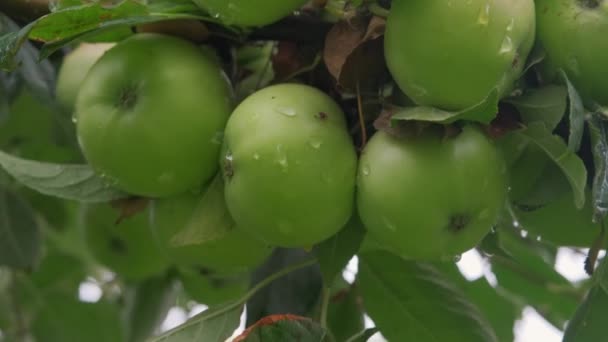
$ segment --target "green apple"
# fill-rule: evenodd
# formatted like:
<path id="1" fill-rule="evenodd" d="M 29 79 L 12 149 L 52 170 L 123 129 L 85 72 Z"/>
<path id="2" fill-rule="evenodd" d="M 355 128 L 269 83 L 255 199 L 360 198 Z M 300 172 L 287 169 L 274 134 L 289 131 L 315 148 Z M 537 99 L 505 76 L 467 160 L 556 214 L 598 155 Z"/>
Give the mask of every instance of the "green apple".
<path id="1" fill-rule="evenodd" d="M 96 260 L 118 274 L 130 280 L 138 280 L 163 273 L 169 266 L 169 261 L 162 249 L 158 240 L 153 233 L 149 224 L 148 210 L 123 219 L 117 224 L 120 212 L 115 210 L 108 204 L 92 204 L 83 207 L 83 222 L 86 242 L 89 249 Z"/>
<path id="2" fill-rule="evenodd" d="M 461 110 L 475 105 L 484 100 L 493 89 L 497 89 L 500 97 L 508 95 L 516 79 L 520 77 L 527 57 L 533 45 L 535 34 L 535 8 L 533 0 L 478 0 L 456 1 L 394 0 L 386 25 L 385 44 L 385 57 L 389 70 L 399 87 L 419 105 L 431 106 L 449 110 Z"/>
<path id="3" fill-rule="evenodd" d="M 246 26 L 261 26 L 270 24 L 288 15 L 308 2 L 308 0 L 258 0 L 254 1 L 250 0 L 194 0 L 195 3 L 208 12 L 214 17 L 229 25 Z"/>
<path id="4" fill-rule="evenodd" d="M 448 138 L 443 136 L 442 131 L 428 130 L 417 136 L 405 138 L 395 138 L 383 132 L 376 133 L 366 146 L 360 160 L 358 180 L 358 208 L 361 218 L 373 241 L 407 258 L 426 260 L 439 260 L 453 257 L 474 247 L 491 230 L 504 206 L 507 186 L 506 166 L 494 145 L 476 126 L 465 126 L 459 136 Z"/>
<path id="5" fill-rule="evenodd" d="M 271 244 L 284 247 L 309 247 L 337 233 L 347 222 L 351 216 L 353 208 L 356 172 L 356 152 L 347 130 L 343 112 L 331 98 L 317 89 L 308 86 L 295 84 L 280 84 L 263 89 L 246 98 L 234 111 L 226 127 L 222 158 L 226 202 L 232 216 L 239 226 Z"/>
<path id="6" fill-rule="evenodd" d="M 108 50 L 115 45 L 112 43 L 82 43 L 67 55 L 63 59 L 57 78 L 56 91 L 56 96 L 59 103 L 70 112 L 73 112 L 78 93 L 87 74 L 96 61 Z"/>
<path id="7" fill-rule="evenodd" d="M 537 38 L 547 53 L 543 68 L 550 80 L 556 78 L 558 69 L 563 69 L 569 78 L 586 101 L 593 101 L 603 105 L 608 105 L 608 66 L 606 62 L 608 58 L 608 40 L 606 36 L 608 32 L 608 2 L 604 1 L 560 0 L 538 0 L 537 5 L 539 9 L 537 16 L 538 27 Z"/>
<path id="8" fill-rule="evenodd" d="M 178 38 L 154 34 L 138 34 L 121 42 L 105 53 L 91 69 L 83 84 L 76 103 L 77 134 L 85 157 L 95 169 L 117 187 L 132 194 L 150 197 L 165 197 L 178 194 L 200 186 L 211 179 L 216 172 L 221 143 L 219 139 L 231 110 L 232 96 L 229 84 L 222 70 L 209 56 L 196 46 Z"/>
<path id="9" fill-rule="evenodd" d="M 223 183 L 220 176 L 201 194 L 186 193 L 179 196 L 155 201 L 153 205 L 152 216 L 153 227 L 158 235 L 164 249 L 174 262 L 179 265 L 201 267 L 217 272 L 223 272 L 236 273 L 249 271 L 263 262 L 272 253 L 272 247 L 258 240 L 245 231 L 236 226 L 229 214 L 225 204 L 223 193 Z M 179 239 L 184 236 L 189 238 Z"/>

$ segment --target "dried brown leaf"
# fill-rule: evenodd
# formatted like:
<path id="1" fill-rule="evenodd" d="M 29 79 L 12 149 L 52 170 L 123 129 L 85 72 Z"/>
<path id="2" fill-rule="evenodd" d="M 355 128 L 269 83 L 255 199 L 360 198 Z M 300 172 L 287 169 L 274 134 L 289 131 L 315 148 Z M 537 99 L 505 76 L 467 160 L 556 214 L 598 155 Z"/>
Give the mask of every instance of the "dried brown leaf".
<path id="1" fill-rule="evenodd" d="M 375 16 L 370 19 L 358 17 L 335 24 L 326 37 L 324 52 L 324 60 L 328 70 L 340 86 L 346 89 L 355 89 L 358 81 L 362 89 L 377 86 L 381 81 L 385 72 L 382 37 L 385 29 L 385 19 Z"/>
<path id="2" fill-rule="evenodd" d="M 111 202 L 111 206 L 115 209 L 119 211 L 119 216 L 115 222 L 116 225 L 120 224 L 124 220 L 135 215 L 140 212 L 144 211 L 147 207 L 149 203 L 149 199 L 140 197 L 130 197 L 132 198 L 121 199 Z"/>

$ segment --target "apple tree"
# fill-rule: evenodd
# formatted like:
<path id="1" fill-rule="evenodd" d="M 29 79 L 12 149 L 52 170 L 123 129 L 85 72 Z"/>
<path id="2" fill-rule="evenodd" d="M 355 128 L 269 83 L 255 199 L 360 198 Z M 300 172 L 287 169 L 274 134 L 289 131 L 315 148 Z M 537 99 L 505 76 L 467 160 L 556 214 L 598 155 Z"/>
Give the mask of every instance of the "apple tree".
<path id="1" fill-rule="evenodd" d="M 530 307 L 562 333 L 564 342 L 608 341 L 604 328 L 608 310 L 608 263 L 603 257 L 607 241 L 604 225 L 608 202 L 608 2 L 599 0 L 76 0 L 0 0 L 0 341 L 76 342 L 297 341 L 514 341 L 516 323 Z M 559 254 L 583 255 L 579 268 L 588 275 L 578 282 L 556 269 Z M 484 264 L 483 275 L 471 278 L 460 258 L 466 253 Z"/>

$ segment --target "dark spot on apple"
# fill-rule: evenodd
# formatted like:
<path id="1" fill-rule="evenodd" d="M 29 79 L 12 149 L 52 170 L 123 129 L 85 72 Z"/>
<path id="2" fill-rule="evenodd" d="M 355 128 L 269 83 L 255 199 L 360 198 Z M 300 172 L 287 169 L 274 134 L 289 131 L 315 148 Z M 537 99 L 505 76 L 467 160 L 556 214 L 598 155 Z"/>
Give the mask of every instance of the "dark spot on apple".
<path id="1" fill-rule="evenodd" d="M 450 232 L 457 233 L 463 230 L 468 224 L 470 220 L 470 219 L 469 215 L 463 214 L 457 214 L 450 217 L 450 221 L 447 228 Z"/>
<path id="2" fill-rule="evenodd" d="M 128 250 L 127 246 L 123 240 L 117 237 L 111 237 L 109 241 L 109 246 L 110 250 L 118 254 L 125 255 L 127 254 Z"/>
<path id="3" fill-rule="evenodd" d="M 121 89 L 118 100 L 116 106 L 120 108 L 125 110 L 129 110 L 134 108 L 137 102 L 138 98 L 138 88 L 134 85 L 130 85 Z"/>
<path id="4" fill-rule="evenodd" d="M 319 119 L 322 120 L 326 120 L 328 118 L 328 114 L 324 112 L 320 112 L 315 116 Z"/>
<path id="5" fill-rule="evenodd" d="M 512 68 L 516 68 L 519 65 L 520 57 L 519 53 L 517 52 L 514 57 L 513 61 L 512 62 Z"/>

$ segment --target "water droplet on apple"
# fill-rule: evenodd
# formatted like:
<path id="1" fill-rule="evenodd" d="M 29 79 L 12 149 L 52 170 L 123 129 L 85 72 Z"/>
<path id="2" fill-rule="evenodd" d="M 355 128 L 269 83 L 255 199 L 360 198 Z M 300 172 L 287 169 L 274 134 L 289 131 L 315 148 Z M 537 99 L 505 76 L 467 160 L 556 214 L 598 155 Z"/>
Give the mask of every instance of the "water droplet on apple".
<path id="1" fill-rule="evenodd" d="M 478 16 L 478 24 L 485 26 L 487 26 L 489 22 L 490 12 L 491 6 L 490 2 L 487 2 L 481 9 Z"/>
<path id="2" fill-rule="evenodd" d="M 512 32 L 514 28 L 515 23 L 515 19 L 513 18 L 512 17 L 509 23 L 509 24 L 506 29 L 508 33 L 509 32 Z"/>
<path id="3" fill-rule="evenodd" d="M 276 109 L 275 107 L 275 111 L 281 114 L 289 117 L 293 117 L 296 116 L 297 113 L 296 113 L 295 109 L 286 107 L 277 107 Z"/>
<path id="4" fill-rule="evenodd" d="M 382 217 L 382 220 L 384 224 L 389 230 L 394 232 L 397 231 L 397 228 L 395 224 L 387 218 L 386 217 Z"/>
<path id="5" fill-rule="evenodd" d="M 362 166 L 362 174 L 365 176 L 369 176 L 371 172 L 370 166 L 366 164 Z"/>
<path id="6" fill-rule="evenodd" d="M 514 49 L 514 47 L 512 39 L 510 36 L 506 36 L 503 41 L 500 48 L 499 53 L 500 54 L 504 54 L 511 53 Z"/>
<path id="7" fill-rule="evenodd" d="M 280 166 L 281 167 L 283 172 L 287 172 L 288 170 L 289 163 L 288 162 L 287 155 L 284 149 L 283 145 L 279 144 L 276 148 L 277 158 L 276 156 L 276 161 Z"/>
<path id="8" fill-rule="evenodd" d="M 308 142 L 310 143 L 309 144 L 312 148 L 316 149 L 320 149 L 320 148 L 322 145 L 322 141 L 318 140 L 312 140 Z"/>

